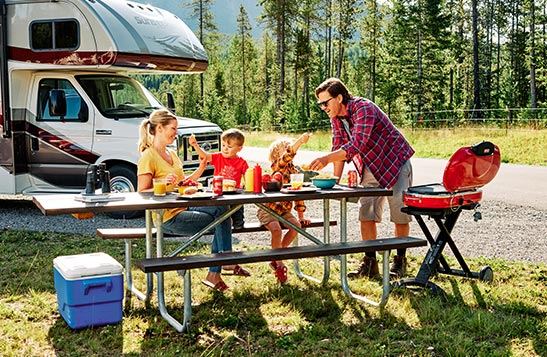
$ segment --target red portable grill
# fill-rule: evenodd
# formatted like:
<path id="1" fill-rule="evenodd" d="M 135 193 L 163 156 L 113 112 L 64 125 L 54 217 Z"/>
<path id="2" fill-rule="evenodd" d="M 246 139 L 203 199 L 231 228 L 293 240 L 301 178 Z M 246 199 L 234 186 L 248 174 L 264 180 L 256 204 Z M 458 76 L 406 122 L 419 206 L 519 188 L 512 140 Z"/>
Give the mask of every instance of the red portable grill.
<path id="1" fill-rule="evenodd" d="M 482 142 L 470 147 L 463 147 L 456 151 L 449 160 L 444 171 L 443 182 L 434 184 L 424 185 L 409 187 L 407 191 L 403 194 L 403 201 L 408 207 L 429 208 L 454 208 L 479 202 L 482 198 L 482 192 L 480 188 L 491 181 L 498 172 L 500 165 L 500 152 L 498 147 L 489 142 Z"/>
<path id="2" fill-rule="evenodd" d="M 403 194 L 403 202 L 408 205 L 401 210 L 414 216 L 430 244 L 430 248 L 415 278 L 399 280 L 393 286 L 413 286 L 428 287 L 437 292 L 442 292 L 441 288 L 429 281 L 430 276 L 435 272 L 478 279 L 490 282 L 493 278 L 492 268 L 485 266 L 477 273 L 471 272 L 451 236 L 452 231 L 462 210 L 475 210 L 475 221 L 481 218 L 480 213 L 476 211 L 482 198 L 482 192 L 480 188 L 491 181 L 498 172 L 501 160 L 499 148 L 490 142 L 482 142 L 469 147 L 463 147 L 456 151 L 449 160 L 444 171 L 442 183 L 414 186 L 408 188 Z M 460 265 L 461 270 L 451 268 L 442 254 L 443 249 L 448 244 Z M 427 216 L 433 218 L 438 228 L 438 232 L 435 239 L 424 221 L 423 216 Z"/>

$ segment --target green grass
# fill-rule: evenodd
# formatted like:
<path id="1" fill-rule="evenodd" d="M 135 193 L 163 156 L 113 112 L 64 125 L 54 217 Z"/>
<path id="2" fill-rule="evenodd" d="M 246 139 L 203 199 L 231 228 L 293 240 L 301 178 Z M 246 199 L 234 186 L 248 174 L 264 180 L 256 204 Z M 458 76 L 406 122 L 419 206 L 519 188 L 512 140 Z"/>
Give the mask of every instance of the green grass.
<path id="1" fill-rule="evenodd" d="M 468 146 L 481 141 L 490 141 L 496 144 L 500 149 L 503 163 L 547 166 L 547 130 L 533 130 L 513 129 L 509 130 L 480 128 L 462 128 L 458 129 L 420 130 L 402 129 L 402 131 L 415 150 L 415 156 L 421 158 L 431 158 L 448 159 L 459 147 Z M 330 131 L 314 132 L 308 143 L 302 146 L 302 150 L 323 151 L 330 151 L 331 139 Z M 247 133 L 245 145 L 249 146 L 266 147 L 279 137 L 279 133 L 262 133 L 260 135 Z M 299 134 L 287 134 L 287 137 L 297 138 Z"/>
<path id="2" fill-rule="evenodd" d="M 382 310 L 356 301 L 344 295 L 336 279 L 331 278 L 326 287 L 298 280 L 291 268 L 288 285 L 280 287 L 265 263 L 245 266 L 254 274 L 251 278 L 225 277 L 232 289 L 224 295 L 211 292 L 199 283 L 206 270 L 193 271 L 193 317 L 190 333 L 179 334 L 159 316 L 155 296 L 150 309 L 135 297 L 125 296 L 123 321 L 117 325 L 72 331 L 58 313 L 53 277 L 52 260 L 58 256 L 103 251 L 123 262 L 123 243 L 83 235 L 2 230 L 0 236 L 0 356 L 191 356 L 291 356 L 318 355 L 341 356 L 547 356 L 547 267 L 542 264 L 531 264 L 482 258 L 466 260 L 474 272 L 487 264 L 495 270 L 493 284 L 441 275 L 432 279 L 448 293 L 446 302 L 426 291 L 400 290 L 392 293 L 386 308 Z M 503 162 L 547 166 L 547 131 L 459 129 L 436 131 L 403 131 L 416 150 L 416 156 L 447 159 L 458 147 L 485 140 L 491 140 L 500 147 Z M 167 304 L 174 318 L 182 319 L 183 296 L 182 279 L 174 273 L 166 273 Z M 349 282 L 352 290 L 379 300 L 381 288 L 379 280 Z M 330 132 L 316 132 L 303 150 L 330 151 Z M 246 146 L 267 146 L 278 137 L 278 133 L 247 134 Z M 304 271 L 318 275 L 323 266 L 319 259 L 301 261 Z M 422 257 L 410 255 L 410 275 L 415 274 Z M 144 287 L 144 276 L 134 268 L 136 286 Z M 144 256 L 143 241 L 135 245 L 135 256 Z M 331 277 L 339 275 L 339 265 L 335 260 L 331 265 Z M 357 264 L 359 256 L 350 256 L 350 268 Z M 193 250 L 208 252 L 209 246 L 196 246 Z M 254 249 L 258 247 L 237 247 L 243 249 Z"/>
<path id="3" fill-rule="evenodd" d="M 279 286 L 266 264 L 251 264 L 246 266 L 254 276 L 250 278 L 225 277 L 226 282 L 233 288 L 225 294 L 213 293 L 198 282 L 206 275 L 204 270 L 193 271 L 193 317 L 190 333 L 178 333 L 160 317 L 155 298 L 150 309 L 134 297 L 124 301 L 124 318 L 120 324 L 74 331 L 69 328 L 57 311 L 56 295 L 53 283 L 52 261 L 56 256 L 103 251 L 123 262 L 123 242 L 103 241 L 93 236 L 53 233 L 40 233 L 5 230 L 0 233 L 0 320 L 0 354 L 7 356 L 153 356 L 159 355 L 234 356 L 296 356 L 319 355 L 342 356 L 547 356 L 547 266 L 540 264 L 529 264 L 481 258 L 467 260 L 473 271 L 487 264 L 494 269 L 494 283 L 488 284 L 480 281 L 440 275 L 432 279 L 448 293 L 446 302 L 427 291 L 400 290 L 392 293 L 386 308 L 382 310 L 356 301 L 344 295 L 335 277 L 339 274 L 339 262 L 331 262 L 331 278 L 325 287 L 297 279 L 291 268 L 287 286 Z M 166 274 L 167 304 L 173 316 L 182 320 L 183 293 L 182 280 L 175 272 Z M 352 290 L 379 299 L 381 280 L 350 281 Z M 302 270 L 319 276 L 322 266 L 321 259 L 302 260 Z M 415 274 L 422 257 L 410 255 L 410 274 Z M 144 275 L 134 268 L 135 285 L 144 287 Z M 141 240 L 135 247 L 135 256 L 143 256 L 144 248 Z M 193 250 L 207 253 L 210 247 L 198 245 Z M 355 266 L 359 257 L 350 256 L 350 266 Z M 257 247 L 238 247 L 251 250 Z"/>

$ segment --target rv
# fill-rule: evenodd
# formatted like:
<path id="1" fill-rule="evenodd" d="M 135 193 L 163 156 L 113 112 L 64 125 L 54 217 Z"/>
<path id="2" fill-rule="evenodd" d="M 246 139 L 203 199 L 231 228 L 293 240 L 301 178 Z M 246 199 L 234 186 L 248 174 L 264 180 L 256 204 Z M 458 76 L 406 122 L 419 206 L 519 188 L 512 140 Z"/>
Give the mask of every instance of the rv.
<path id="1" fill-rule="evenodd" d="M 156 74 L 199 73 L 206 70 L 208 63 L 206 52 L 197 38 L 182 20 L 173 14 L 152 6 L 124 0 L 0 0 L 0 90 L 0 131 L 0 195 L 30 195 L 59 192 L 80 192 L 85 188 L 87 168 L 92 164 L 105 164 L 110 173 L 112 192 L 136 191 L 136 177 L 138 126 L 154 109 L 165 107 L 144 86 L 129 75 L 134 74 Z M 198 166 L 198 157 L 188 142 L 189 135 L 195 134 L 201 146 L 212 152 L 219 150 L 221 129 L 215 124 L 195 119 L 179 118 L 179 134 L 174 145 L 188 171 Z M 174 110 L 174 99 L 169 95 L 167 108 Z M 205 176 L 213 173 L 210 166 Z"/>

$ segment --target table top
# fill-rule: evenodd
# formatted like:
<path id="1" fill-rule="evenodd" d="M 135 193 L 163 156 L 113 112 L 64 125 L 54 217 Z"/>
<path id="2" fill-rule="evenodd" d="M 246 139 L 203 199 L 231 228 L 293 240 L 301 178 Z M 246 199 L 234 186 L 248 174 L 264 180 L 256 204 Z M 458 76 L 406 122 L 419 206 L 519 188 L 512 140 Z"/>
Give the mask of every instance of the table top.
<path id="1" fill-rule="evenodd" d="M 93 213 L 131 210 L 160 209 L 184 207 L 249 204 L 299 200 L 343 199 L 353 197 L 376 196 L 391 196 L 393 191 L 381 188 L 350 188 L 338 185 L 330 189 L 319 189 L 313 192 L 307 191 L 290 193 L 276 192 L 252 193 L 240 192 L 233 194 L 226 194 L 212 198 L 194 199 L 185 199 L 177 193 L 169 193 L 163 197 L 155 197 L 152 192 L 138 193 L 113 193 L 109 196 L 116 200 L 89 203 L 79 201 L 74 198 L 82 195 L 68 194 L 38 195 L 33 197 L 33 201 L 44 215 L 51 215 L 95 212 Z"/>

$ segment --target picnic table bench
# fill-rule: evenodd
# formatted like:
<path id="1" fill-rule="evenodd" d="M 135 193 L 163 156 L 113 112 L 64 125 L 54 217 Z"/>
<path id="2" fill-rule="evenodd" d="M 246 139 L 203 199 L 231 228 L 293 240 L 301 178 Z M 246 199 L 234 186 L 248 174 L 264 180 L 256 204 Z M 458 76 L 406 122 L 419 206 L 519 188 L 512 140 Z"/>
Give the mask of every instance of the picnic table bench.
<path id="1" fill-rule="evenodd" d="M 146 301 L 150 295 L 152 287 L 151 283 L 147 283 L 148 289 L 147 293 L 142 292 L 134 286 L 132 274 L 132 240 L 146 238 L 146 227 L 141 228 L 124 227 L 120 228 L 98 228 L 95 233 L 100 237 L 106 240 L 124 240 L 125 269 L 126 289 L 135 295 L 141 300 Z M 267 231 L 267 228 L 262 225 L 258 222 L 246 222 L 242 228 L 236 228 L 232 229 L 232 233 L 238 234 L 249 233 L 253 233 Z M 303 226 L 303 228 L 310 228 L 323 227 L 324 223 L 322 219 L 311 219 L 309 224 Z M 333 226 L 337 225 L 337 221 L 331 220 L 328 226 Z M 303 276 L 299 270 L 298 265 L 295 265 L 298 275 Z M 158 231 L 153 227 L 152 234 L 154 237 Z M 171 235 L 165 234 L 166 237 L 181 237 L 177 235 Z"/>

